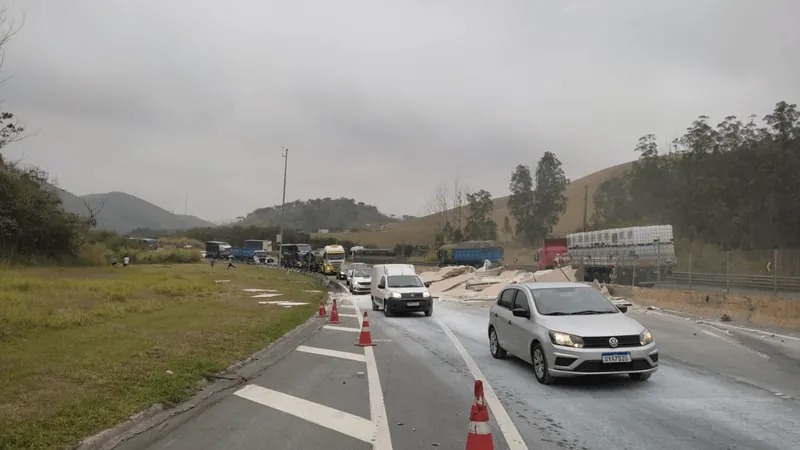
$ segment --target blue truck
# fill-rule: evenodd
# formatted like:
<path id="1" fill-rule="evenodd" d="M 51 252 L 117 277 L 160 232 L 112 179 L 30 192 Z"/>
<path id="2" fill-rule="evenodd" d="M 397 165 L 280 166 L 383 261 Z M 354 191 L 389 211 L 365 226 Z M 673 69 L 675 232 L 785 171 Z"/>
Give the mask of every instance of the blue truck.
<path id="1" fill-rule="evenodd" d="M 504 256 L 504 249 L 497 241 L 468 241 L 455 244 L 445 244 L 437 251 L 437 257 L 440 266 L 451 265 L 468 265 L 478 267 L 483 265 L 485 260 L 489 260 L 492 264 L 502 263 Z"/>
<path id="2" fill-rule="evenodd" d="M 249 264 L 258 263 L 266 263 L 267 257 L 267 252 L 262 249 L 242 247 L 234 247 L 230 249 L 231 256 L 236 260 L 245 262 Z"/>

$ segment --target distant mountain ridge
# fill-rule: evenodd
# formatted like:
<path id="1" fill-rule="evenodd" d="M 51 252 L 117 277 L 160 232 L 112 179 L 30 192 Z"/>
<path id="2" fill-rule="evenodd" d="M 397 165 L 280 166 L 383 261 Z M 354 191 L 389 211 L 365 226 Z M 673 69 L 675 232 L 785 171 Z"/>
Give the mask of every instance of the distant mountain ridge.
<path id="1" fill-rule="evenodd" d="M 69 192 L 59 188 L 55 188 L 61 197 L 64 210 L 73 213 L 88 216 L 89 212 L 84 202 L 85 200 L 94 211 L 100 211 L 97 215 L 97 228 L 115 231 L 119 233 L 127 233 L 138 228 L 146 228 L 156 230 L 176 230 L 200 227 L 213 227 L 217 224 L 189 215 L 175 214 L 163 208 L 132 195 L 117 191 L 100 194 L 91 194 L 79 197 Z"/>

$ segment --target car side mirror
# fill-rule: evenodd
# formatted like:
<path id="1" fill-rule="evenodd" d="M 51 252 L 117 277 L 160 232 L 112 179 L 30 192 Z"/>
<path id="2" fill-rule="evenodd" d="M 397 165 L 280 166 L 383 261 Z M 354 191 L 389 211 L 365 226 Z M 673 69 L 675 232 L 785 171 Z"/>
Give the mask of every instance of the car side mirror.
<path id="1" fill-rule="evenodd" d="M 618 310 L 622 313 L 626 313 L 628 311 L 628 307 L 626 306 L 617 306 Z"/>
<path id="2" fill-rule="evenodd" d="M 379 284 L 378 287 L 380 289 L 385 289 L 385 285 L 383 284 Z"/>
<path id="3" fill-rule="evenodd" d="M 530 317 L 530 311 L 527 310 L 523 308 L 516 308 L 512 310 L 512 312 L 513 316 L 518 317 L 523 317 L 529 319 Z"/>

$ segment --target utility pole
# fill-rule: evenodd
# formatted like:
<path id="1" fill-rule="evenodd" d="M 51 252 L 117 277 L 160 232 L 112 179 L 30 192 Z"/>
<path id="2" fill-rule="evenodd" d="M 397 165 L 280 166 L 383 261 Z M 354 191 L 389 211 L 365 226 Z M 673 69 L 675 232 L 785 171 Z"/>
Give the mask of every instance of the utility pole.
<path id="1" fill-rule="evenodd" d="M 585 192 L 584 201 L 583 222 L 583 231 L 586 232 L 587 230 L 587 225 L 588 203 L 588 185 L 585 185 L 584 188 Z"/>
<path id="2" fill-rule="evenodd" d="M 279 269 L 281 266 L 281 248 L 283 237 L 283 229 L 284 211 L 286 191 L 286 186 L 288 163 L 288 148 L 282 147 L 282 156 L 284 159 L 284 166 L 283 189 L 281 209 L 279 228 L 279 233 L 276 238 L 278 250 L 278 260 L 277 264 Z"/>

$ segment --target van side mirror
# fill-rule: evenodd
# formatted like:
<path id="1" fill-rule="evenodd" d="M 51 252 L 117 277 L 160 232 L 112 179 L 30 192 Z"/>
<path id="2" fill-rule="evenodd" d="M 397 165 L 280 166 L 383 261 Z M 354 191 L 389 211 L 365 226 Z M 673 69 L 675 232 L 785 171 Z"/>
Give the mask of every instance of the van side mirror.
<path id="1" fill-rule="evenodd" d="M 379 285 L 378 283 L 378 288 L 381 289 L 385 289 L 385 284 L 380 283 Z"/>
<path id="2" fill-rule="evenodd" d="M 523 308 L 516 308 L 512 310 L 512 312 L 513 316 L 518 317 L 523 317 L 529 319 L 530 317 L 530 311 L 527 310 Z"/>

